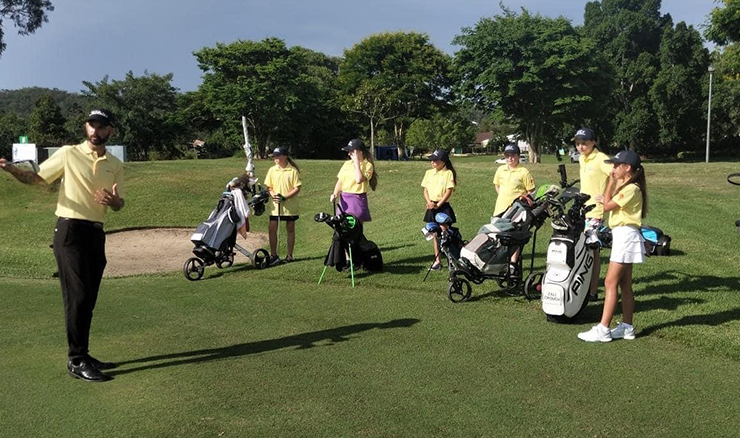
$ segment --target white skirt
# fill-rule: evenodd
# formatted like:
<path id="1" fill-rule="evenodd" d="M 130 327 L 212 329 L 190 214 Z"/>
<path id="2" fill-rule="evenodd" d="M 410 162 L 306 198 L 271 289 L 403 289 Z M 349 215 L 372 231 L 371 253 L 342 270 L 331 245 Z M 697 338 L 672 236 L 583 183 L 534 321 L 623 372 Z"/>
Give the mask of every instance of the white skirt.
<path id="1" fill-rule="evenodd" d="M 644 262 L 645 250 L 644 240 L 640 231 L 634 227 L 626 226 L 619 226 L 612 229 L 612 245 L 610 261 L 621 263 L 640 263 Z"/>

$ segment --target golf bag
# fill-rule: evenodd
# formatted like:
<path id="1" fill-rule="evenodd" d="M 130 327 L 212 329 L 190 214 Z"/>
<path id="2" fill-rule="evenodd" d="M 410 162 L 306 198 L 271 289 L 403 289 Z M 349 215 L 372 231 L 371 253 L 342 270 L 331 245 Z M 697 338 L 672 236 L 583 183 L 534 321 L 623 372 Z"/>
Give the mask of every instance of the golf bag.
<path id="1" fill-rule="evenodd" d="M 198 225 L 195 231 L 191 237 L 191 241 L 196 245 L 193 251 L 195 255 L 206 261 L 214 259 L 217 253 L 225 251 L 236 243 L 236 225 L 239 221 L 239 217 L 234 205 L 233 198 L 230 193 L 222 195 L 218 202 L 216 207 L 205 221 Z"/>
<path id="2" fill-rule="evenodd" d="M 594 249 L 598 248 L 598 240 L 592 232 L 584 234 L 585 214 L 596 206 L 594 204 L 586 207 L 585 202 L 589 199 L 589 195 L 578 193 L 578 189 L 568 188 L 558 199 L 557 212 L 552 219 L 553 235 L 547 248 L 546 270 L 542 278 L 541 289 L 542 308 L 549 322 L 572 322 L 586 306 L 589 299 L 588 294 L 594 266 Z M 565 212 L 565 205 L 572 200 L 574 204 Z"/>
<path id="3" fill-rule="evenodd" d="M 269 195 L 258 186 L 254 184 L 250 187 L 234 184 L 235 179 L 220 196 L 216 206 L 205 221 L 198 225 L 190 238 L 194 246 L 193 253 L 195 257 L 188 258 L 183 267 L 183 272 L 186 278 L 191 281 L 197 281 L 203 277 L 205 267 L 215 264 L 220 268 L 232 266 L 236 250 L 246 256 L 257 268 L 262 269 L 266 267 L 269 259 L 269 253 L 261 248 L 251 253 L 236 243 L 236 238 L 239 225 L 248 219 L 250 206 L 258 216 L 265 211 L 265 204 L 269 199 Z M 253 195 L 248 202 L 244 199 L 244 194 Z"/>
<path id="4" fill-rule="evenodd" d="M 338 271 L 342 271 L 345 267 L 349 266 L 346 254 L 352 254 L 353 268 L 362 267 L 371 272 L 379 272 L 383 270 L 383 264 L 382 255 L 377 245 L 364 236 L 362 223 L 357 221 L 353 215 L 343 212 L 334 216 L 330 216 L 322 212 L 313 217 L 316 222 L 326 222 L 334 231 L 332 242 L 324 262 L 324 266 L 334 266 Z"/>
<path id="5" fill-rule="evenodd" d="M 640 230 L 643 238 L 645 242 L 646 252 L 648 255 L 665 256 L 670 256 L 671 237 L 658 228 L 647 226 L 642 226 Z M 598 232 L 598 237 L 602 247 L 611 248 L 612 238 L 611 229 L 605 226 L 603 226 Z"/>

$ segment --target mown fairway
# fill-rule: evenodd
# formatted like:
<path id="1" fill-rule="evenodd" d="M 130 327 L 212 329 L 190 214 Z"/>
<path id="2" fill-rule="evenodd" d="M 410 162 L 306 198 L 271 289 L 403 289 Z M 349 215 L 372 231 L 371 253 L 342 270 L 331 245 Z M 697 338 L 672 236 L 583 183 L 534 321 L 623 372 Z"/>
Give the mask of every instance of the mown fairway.
<path id="1" fill-rule="evenodd" d="M 0 172 L 0 437 L 296 437 L 501 437 L 520 436 L 635 437 L 738 436 L 740 374 L 740 237 L 733 224 L 740 216 L 740 189 L 725 182 L 726 174 L 740 171 L 740 163 L 647 164 L 650 205 L 648 221 L 673 237 L 672 257 L 654 257 L 635 269 L 637 340 L 595 345 L 579 342 L 575 335 L 597 321 L 603 302 L 592 303 L 578 325 L 548 325 L 537 303 L 502 295 L 493 281 L 474 287 L 471 303 L 453 304 L 445 298 L 446 276 L 437 272 L 422 282 L 433 248 L 420 234 L 424 204 L 419 185 L 428 162 L 378 163 L 380 188 L 369 196 L 374 221 L 366 225 L 366 236 L 380 245 L 387 266 L 384 274 L 358 274 L 356 289 L 350 288 L 349 275 L 330 269 L 323 285 L 316 285 L 331 238 L 331 228 L 313 221 L 314 213 L 331 210 L 328 198 L 341 162 L 299 160 L 303 177 L 302 218 L 297 222 L 297 262 L 261 271 L 244 264 L 223 270 L 209 267 L 203 280 L 188 283 L 180 272 L 104 280 L 93 324 L 92 354 L 121 364 L 110 383 L 90 384 L 69 378 L 64 367 L 66 350 L 62 304 L 51 249 L 56 192 L 22 185 Z M 108 214 L 107 230 L 135 227 L 194 226 L 207 217 L 225 183 L 244 168 L 241 159 L 127 163 L 127 206 L 122 212 Z M 464 237 L 469 238 L 489 219 L 495 195 L 491 180 L 496 166 L 491 158 L 453 159 L 461 184 L 452 199 Z M 529 166 L 538 184 L 558 181 L 555 162 Z M 544 268 L 544 251 L 551 232 L 547 224 L 539 233 L 535 269 Z M 266 231 L 267 215 L 252 219 L 254 231 Z M 261 161 L 256 169 L 262 178 L 271 162 Z M 568 164 L 569 176 L 577 178 L 578 167 Z"/>

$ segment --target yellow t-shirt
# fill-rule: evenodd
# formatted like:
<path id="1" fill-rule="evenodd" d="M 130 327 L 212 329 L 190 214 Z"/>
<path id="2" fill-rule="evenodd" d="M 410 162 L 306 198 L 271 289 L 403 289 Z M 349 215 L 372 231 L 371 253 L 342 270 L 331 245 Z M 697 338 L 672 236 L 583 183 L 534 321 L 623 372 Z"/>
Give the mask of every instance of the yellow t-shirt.
<path id="1" fill-rule="evenodd" d="M 302 185 L 298 171 L 288 163 L 285 168 L 280 168 L 279 164 L 269 168 L 263 183 L 275 193 L 285 195 L 297 187 Z M 284 200 L 279 204 L 272 199 L 272 207 L 270 215 L 275 216 L 295 216 L 299 215 L 299 202 L 297 196 L 292 197 Z"/>
<path id="2" fill-rule="evenodd" d="M 603 194 L 605 190 L 608 178 L 612 170 L 613 166 L 603 161 L 609 159 L 607 155 L 595 149 L 588 156 L 582 155 L 579 157 L 580 171 L 580 191 L 591 196 L 585 205 L 596 204 L 596 207 L 586 214 L 586 218 L 591 218 L 602 219 L 604 214 L 603 208 L 603 204 L 597 203 L 595 199 L 596 195 Z"/>
<path id="3" fill-rule="evenodd" d="M 610 228 L 614 228 L 618 226 L 632 226 L 638 228 L 642 225 L 642 212 L 643 206 L 641 190 L 637 184 L 629 184 L 620 190 L 617 194 L 612 197 L 612 200 L 620 206 L 617 209 L 610 211 L 609 224 Z"/>
<path id="4" fill-rule="evenodd" d="M 356 183 L 354 165 L 352 160 L 347 160 L 345 162 L 336 177 L 341 181 L 341 191 L 345 193 L 351 193 L 356 194 L 367 193 L 369 179 L 372 177 L 374 168 L 372 163 L 371 163 L 366 159 L 364 159 L 360 164 L 360 169 L 366 180 L 361 183 Z"/>
<path id="5" fill-rule="evenodd" d="M 46 182 L 50 184 L 62 177 L 58 198 L 57 208 L 55 214 L 59 217 L 79 219 L 100 222 L 104 221 L 107 206 L 95 202 L 94 197 L 98 190 L 104 188 L 112 192 L 112 186 L 116 183 L 119 196 L 124 199 L 123 188 L 123 163 L 109 152 L 100 158 L 86 141 L 78 145 L 72 146 L 63 146 L 48 159 L 41 164 L 38 175 Z"/>
<path id="6" fill-rule="evenodd" d="M 438 171 L 435 169 L 431 169 L 427 170 L 421 183 L 421 186 L 427 189 L 428 197 L 433 201 L 439 201 L 445 194 L 448 189 L 453 189 L 454 191 L 455 184 L 452 171 L 445 167 Z"/>
<path id="7" fill-rule="evenodd" d="M 493 182 L 495 186 L 499 186 L 499 191 L 494 210 L 494 216 L 501 214 L 511 205 L 514 200 L 521 196 L 525 195 L 534 190 L 535 186 L 533 178 L 528 170 L 520 165 L 511 170 L 508 165 L 502 165 L 497 170 L 494 177 Z"/>

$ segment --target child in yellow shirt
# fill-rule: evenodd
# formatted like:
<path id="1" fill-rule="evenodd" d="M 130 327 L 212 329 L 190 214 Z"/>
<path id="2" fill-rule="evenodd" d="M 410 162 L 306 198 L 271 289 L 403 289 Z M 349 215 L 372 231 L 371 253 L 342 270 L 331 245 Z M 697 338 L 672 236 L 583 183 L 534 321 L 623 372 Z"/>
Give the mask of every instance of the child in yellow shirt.
<path id="1" fill-rule="evenodd" d="M 588 331 L 578 334 L 579 339 L 589 342 L 608 342 L 614 339 L 634 339 L 633 315 L 635 306 L 632 285 L 633 264 L 644 262 L 644 242 L 640 228 L 647 211 L 647 197 L 645 173 L 639 156 L 634 151 L 624 150 L 606 162 L 613 164 L 613 170 L 603 196 L 597 196 L 597 202 L 601 202 L 605 211 L 610 213 L 609 222 L 613 237 L 610 261 L 605 281 L 605 290 L 604 307 L 600 323 Z M 621 291 L 623 321 L 614 329 L 609 329 L 618 298 L 618 287 Z"/>
<path id="2" fill-rule="evenodd" d="M 588 194 L 590 198 L 586 205 L 595 204 L 594 208 L 586 214 L 586 221 L 585 230 L 592 230 L 597 231 L 601 228 L 604 211 L 602 203 L 596 203 L 596 197 L 604 194 L 607 182 L 612 170 L 612 166 L 605 162 L 609 157 L 598 149 L 596 145 L 596 136 L 593 130 L 586 128 L 580 128 L 574 136 L 576 148 L 579 153 L 580 179 L 580 193 Z M 597 299 L 597 290 L 600 272 L 600 259 L 599 248 L 595 248 L 594 253 L 594 264 L 589 294 L 591 299 Z"/>
<path id="3" fill-rule="evenodd" d="M 432 168 L 426 171 L 421 184 L 427 208 L 424 217 L 424 223 L 435 222 L 435 217 L 437 213 L 446 213 L 451 219 L 451 223 L 456 222 L 456 217 L 449 200 L 456 186 L 456 172 L 452 164 L 447 151 L 443 150 L 436 150 L 429 157 Z M 436 239 L 434 239 L 434 262 L 431 268 L 433 270 L 440 270 L 441 268 L 439 247 Z"/>
<path id="4" fill-rule="evenodd" d="M 496 201 L 493 215 L 498 216 L 505 212 L 517 198 L 528 195 L 534 191 L 535 187 L 535 183 L 533 178 L 527 169 L 520 165 L 520 148 L 515 144 L 508 144 L 504 150 L 504 155 L 506 160 L 506 164 L 499 167 L 494 176 L 493 182 L 498 195 Z"/>
<path id="5" fill-rule="evenodd" d="M 295 240 L 295 222 L 299 217 L 299 208 L 297 196 L 301 189 L 300 170 L 293 160 L 289 157 L 287 149 L 283 147 L 277 147 L 273 152 L 274 166 L 269 169 L 265 178 L 264 182 L 272 198 L 272 209 L 270 213 L 269 228 L 270 259 L 268 265 L 273 266 L 281 262 L 277 252 L 277 243 L 278 223 L 281 221 L 286 223 L 287 245 L 287 254 L 284 262 L 292 262 Z"/>

